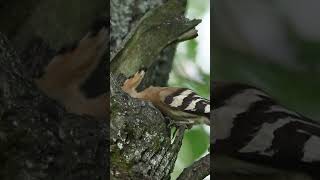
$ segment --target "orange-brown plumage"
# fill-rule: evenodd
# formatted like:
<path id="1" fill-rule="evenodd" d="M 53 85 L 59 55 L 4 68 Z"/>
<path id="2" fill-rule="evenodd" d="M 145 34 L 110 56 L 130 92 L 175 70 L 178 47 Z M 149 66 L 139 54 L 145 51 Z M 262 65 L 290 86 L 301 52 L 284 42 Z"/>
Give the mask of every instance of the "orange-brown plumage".
<path id="1" fill-rule="evenodd" d="M 106 119 L 108 115 L 108 104 L 107 100 L 108 98 L 106 93 L 98 95 L 97 97 L 89 98 L 85 96 L 83 92 L 81 92 L 80 87 L 88 78 L 98 65 L 102 56 L 106 51 L 108 44 L 109 33 L 107 27 L 103 26 L 98 32 L 94 34 L 91 31 L 80 40 L 76 47 L 60 53 L 53 58 L 45 69 L 44 75 L 34 80 L 35 84 L 49 97 L 56 100 L 65 107 L 68 112 L 74 113 L 82 115 L 83 114 L 90 115 L 102 119 Z"/>
<path id="2" fill-rule="evenodd" d="M 152 102 L 153 105 L 157 107 L 160 111 L 173 119 L 176 124 L 189 124 L 206 123 L 208 126 L 210 123 L 208 116 L 210 112 L 206 112 L 210 107 L 210 103 L 207 99 L 202 98 L 190 90 L 185 88 L 171 87 L 157 87 L 151 86 L 147 88 L 140 92 L 137 92 L 136 89 L 141 82 L 145 74 L 145 73 L 142 69 L 132 77 L 126 80 L 122 86 L 122 90 L 127 93 L 132 97 L 141 99 Z M 202 109 L 197 108 L 196 103 L 193 108 L 187 109 L 187 108 L 192 106 L 192 102 L 197 101 L 198 104 L 202 102 L 203 104 Z M 183 95 L 184 92 L 188 92 L 190 94 L 183 96 Z M 172 98 L 169 101 L 168 98 Z M 185 101 L 188 99 L 190 101 Z"/>

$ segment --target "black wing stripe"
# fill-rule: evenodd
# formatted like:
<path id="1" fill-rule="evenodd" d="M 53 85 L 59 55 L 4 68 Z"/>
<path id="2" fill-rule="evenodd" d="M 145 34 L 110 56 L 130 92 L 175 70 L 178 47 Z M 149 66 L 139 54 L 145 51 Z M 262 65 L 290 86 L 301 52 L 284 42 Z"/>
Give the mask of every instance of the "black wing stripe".
<path id="1" fill-rule="evenodd" d="M 182 88 L 180 89 L 174 93 L 170 95 L 165 98 L 164 103 L 168 104 L 169 105 L 173 102 L 174 98 L 175 97 L 182 93 L 183 92 L 189 89 L 186 88 Z"/>
<path id="2" fill-rule="evenodd" d="M 202 116 L 210 117 L 210 112 L 205 112 L 207 106 L 211 107 L 210 106 L 210 101 L 198 95 L 194 92 L 189 89 L 185 88 L 183 88 L 168 96 L 166 97 L 164 101 L 164 103 L 171 107 L 171 108 L 175 109 L 189 113 Z M 181 98 L 179 97 L 184 98 L 179 100 L 180 102 L 181 100 L 181 105 L 178 103 L 173 102 L 178 100 L 174 98 Z M 183 94 L 188 94 L 185 96 L 181 95 Z M 188 91 L 188 93 L 185 92 Z"/>

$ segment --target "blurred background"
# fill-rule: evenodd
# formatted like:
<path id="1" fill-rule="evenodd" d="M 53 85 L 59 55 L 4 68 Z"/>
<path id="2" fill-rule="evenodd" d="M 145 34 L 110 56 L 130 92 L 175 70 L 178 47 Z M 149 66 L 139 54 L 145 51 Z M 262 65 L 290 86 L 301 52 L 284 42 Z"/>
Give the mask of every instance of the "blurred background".
<path id="1" fill-rule="evenodd" d="M 255 0 L 231 1 L 233 0 L 216 0 L 213 5 L 213 22 L 214 32 L 212 53 L 213 59 L 213 71 L 215 80 L 224 80 L 242 82 L 257 86 L 263 89 L 280 102 L 290 109 L 301 113 L 315 120 L 320 120 L 320 113 L 319 109 L 320 95 L 316 93 L 320 91 L 320 22 L 317 17 L 320 17 L 320 1 L 316 0 L 279 0 L 275 1 Z"/>
<path id="2" fill-rule="evenodd" d="M 199 18 L 204 21 L 198 26 L 199 36 L 195 39 L 178 45 L 173 71 L 170 76 L 169 86 L 189 87 L 203 96 L 209 98 L 210 87 L 209 83 L 210 67 L 210 50 L 213 57 L 212 66 L 213 76 L 215 80 L 233 81 L 247 83 L 261 88 L 287 107 L 315 120 L 320 121 L 320 113 L 319 109 L 320 95 L 316 93 L 320 91 L 320 22 L 318 18 L 320 14 L 320 0 L 279 0 L 275 1 L 257 0 L 244 0 L 240 1 L 226 0 L 215 0 L 211 12 L 213 20 L 213 44 L 210 49 L 210 0 L 204 0 L 194 1 L 188 0 L 187 17 L 192 18 Z M 181 171 L 195 160 L 207 153 L 209 138 L 209 129 L 204 126 L 197 126 L 187 132 L 185 136 L 172 178 L 175 179 Z"/>
<path id="3" fill-rule="evenodd" d="M 189 19 L 202 19 L 202 22 L 197 27 L 199 36 L 197 38 L 179 44 L 177 48 L 172 71 L 170 75 L 169 86 L 184 87 L 190 88 L 205 98 L 210 99 L 210 26 L 210 0 L 188 0 L 186 15 Z M 208 153 L 209 143 L 210 128 L 204 125 L 193 126 L 191 130 L 186 131 L 183 141 L 182 147 L 179 153 L 171 178 L 175 180 L 185 167 L 188 167 L 193 162 Z M 208 176 L 206 179 L 210 179 Z"/>

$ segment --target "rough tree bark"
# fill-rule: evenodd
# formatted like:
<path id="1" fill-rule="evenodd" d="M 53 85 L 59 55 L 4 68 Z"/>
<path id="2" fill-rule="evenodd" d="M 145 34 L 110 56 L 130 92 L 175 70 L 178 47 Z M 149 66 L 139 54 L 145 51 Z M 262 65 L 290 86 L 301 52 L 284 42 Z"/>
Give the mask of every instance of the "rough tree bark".
<path id="1" fill-rule="evenodd" d="M 31 78 L 40 74 L 42 68 L 50 59 L 55 51 L 65 44 L 77 40 L 89 30 L 89 26 L 98 16 L 108 14 L 109 8 L 104 0 L 87 1 L 79 0 L 64 1 L 60 0 L 47 0 L 41 1 L 33 0 L 28 2 L 14 1 L 0 1 L 0 77 L 1 81 L 0 88 L 0 179 L 7 180 L 33 180 L 48 179 L 57 180 L 106 179 L 108 174 L 107 153 L 108 128 L 106 121 L 96 120 L 92 118 L 67 113 L 63 107 L 40 92 L 34 85 Z M 106 84 L 106 73 L 104 73 L 102 82 Z"/>
<path id="2" fill-rule="evenodd" d="M 151 103 L 132 98 L 122 92 L 120 88 L 126 77 L 130 76 L 142 67 L 147 67 L 149 69 L 141 88 L 147 87 L 152 84 L 160 86 L 166 84 L 172 61 L 175 43 L 195 37 L 196 35 L 194 28 L 201 20 L 188 20 L 184 16 L 186 1 L 182 0 L 170 0 L 162 5 L 153 8 L 154 2 L 150 1 L 136 1 L 129 3 L 118 0 L 113 0 L 111 4 L 111 47 L 112 51 L 110 69 L 111 73 L 110 77 L 111 95 L 110 151 L 111 153 L 111 179 L 169 179 L 174 166 L 177 155 L 181 145 L 184 129 L 180 128 L 173 142 L 171 142 L 170 132 L 165 119 L 159 111 Z M 149 8 L 140 8 L 145 4 Z M 141 10 L 136 14 L 136 9 Z M 147 13 L 146 9 L 151 9 Z M 123 8 L 119 12 L 119 8 Z"/>
<path id="3" fill-rule="evenodd" d="M 111 0 L 110 5 L 111 26 L 110 43 L 110 51 L 111 57 L 122 47 L 123 41 L 126 37 L 132 28 L 134 28 L 136 24 L 143 15 L 150 10 L 162 4 L 168 0 L 128 0 L 124 1 L 118 0 Z M 155 58 L 155 63 L 149 69 L 153 70 L 148 72 L 146 76 L 150 77 L 144 82 L 147 84 L 152 84 L 165 85 L 169 77 L 169 73 L 171 69 L 172 64 L 172 60 L 175 52 L 175 48 L 171 47 L 167 47 L 159 56 Z"/>
<path id="4" fill-rule="evenodd" d="M 177 179 L 178 180 L 185 180 L 189 179 L 196 180 L 202 180 L 210 174 L 210 154 L 207 154 L 207 155 L 201 158 L 190 166 L 184 169 Z"/>

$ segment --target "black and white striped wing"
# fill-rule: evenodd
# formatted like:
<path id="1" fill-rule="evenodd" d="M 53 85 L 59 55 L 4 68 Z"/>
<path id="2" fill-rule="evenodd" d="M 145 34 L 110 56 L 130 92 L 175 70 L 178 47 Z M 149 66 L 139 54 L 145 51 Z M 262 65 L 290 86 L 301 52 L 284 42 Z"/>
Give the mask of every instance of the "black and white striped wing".
<path id="1" fill-rule="evenodd" d="M 171 108 L 188 113 L 206 117 L 210 119 L 210 101 L 196 94 L 196 93 L 189 89 L 185 88 L 182 88 L 171 94 L 165 98 L 163 102 Z"/>
<path id="2" fill-rule="evenodd" d="M 293 111 L 291 111 L 278 104 L 264 92 L 258 89 L 248 86 L 240 84 L 230 84 L 222 87 L 215 92 L 213 97 L 215 104 L 213 111 L 213 120 L 214 148 L 217 153 L 227 154 L 247 160 L 260 163 L 262 162 L 277 167 L 305 169 L 313 173 L 317 173 L 320 169 L 320 124 L 305 117 Z"/>

